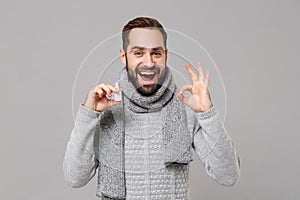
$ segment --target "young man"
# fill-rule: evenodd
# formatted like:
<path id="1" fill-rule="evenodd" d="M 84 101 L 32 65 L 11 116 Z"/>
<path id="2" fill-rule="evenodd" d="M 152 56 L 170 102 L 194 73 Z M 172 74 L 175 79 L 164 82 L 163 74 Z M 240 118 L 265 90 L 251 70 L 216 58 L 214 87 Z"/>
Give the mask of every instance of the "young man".
<path id="1" fill-rule="evenodd" d="M 98 181 L 97 196 L 101 199 L 175 199 L 186 200 L 188 196 L 188 174 L 189 164 L 192 160 L 192 149 L 194 149 L 199 158 L 204 165 L 209 176 L 221 184 L 228 186 L 234 185 L 239 176 L 239 160 L 232 142 L 223 126 L 218 113 L 212 103 L 208 87 L 210 74 L 207 69 L 205 75 L 198 63 L 199 75 L 195 73 L 188 63 L 186 67 L 192 79 L 192 84 L 183 86 L 176 95 L 176 87 L 171 72 L 167 65 L 167 35 L 161 24 L 155 19 L 143 17 L 139 17 L 128 22 L 124 27 L 122 33 L 123 47 L 120 51 L 120 58 L 125 67 L 121 72 L 118 81 L 118 87 L 103 83 L 93 88 L 88 94 L 84 103 L 79 108 L 73 130 L 66 151 L 63 166 L 66 181 L 73 187 L 80 187 L 85 185 L 95 174 L 98 168 Z M 182 95 L 186 91 L 191 92 L 189 96 Z M 114 98 L 117 94 L 121 95 L 121 99 Z"/>

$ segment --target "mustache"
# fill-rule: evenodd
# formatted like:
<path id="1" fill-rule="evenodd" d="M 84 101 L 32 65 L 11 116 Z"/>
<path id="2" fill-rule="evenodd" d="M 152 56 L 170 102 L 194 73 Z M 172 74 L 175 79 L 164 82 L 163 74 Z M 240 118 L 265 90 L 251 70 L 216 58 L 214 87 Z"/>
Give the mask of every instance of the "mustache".
<path id="1" fill-rule="evenodd" d="M 157 74 L 160 74 L 160 68 L 155 65 L 151 66 L 153 67 L 146 66 L 142 65 L 144 66 L 139 66 L 135 68 L 135 72 L 138 73 L 141 71 L 156 71 Z"/>

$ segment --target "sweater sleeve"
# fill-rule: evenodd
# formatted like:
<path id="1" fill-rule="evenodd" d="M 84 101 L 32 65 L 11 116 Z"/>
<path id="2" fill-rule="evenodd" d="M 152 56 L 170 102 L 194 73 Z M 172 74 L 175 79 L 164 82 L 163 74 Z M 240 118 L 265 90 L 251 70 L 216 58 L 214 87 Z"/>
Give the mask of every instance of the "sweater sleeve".
<path id="1" fill-rule="evenodd" d="M 199 113 L 195 113 L 194 137 L 193 144 L 196 153 L 201 161 L 204 165 L 208 175 L 219 183 L 226 186 L 233 186 L 237 181 L 240 175 L 240 166 L 239 159 L 237 154 L 232 140 L 227 133 L 218 113 L 215 107 L 213 107 L 205 112 Z"/>
<path id="2" fill-rule="evenodd" d="M 81 187 L 85 185 L 92 179 L 96 172 L 98 166 L 98 162 L 95 157 L 94 144 L 94 139 L 99 129 L 98 124 L 101 113 L 96 111 L 91 110 L 87 108 L 80 104 L 75 120 L 75 124 L 72 131 L 70 138 L 67 145 L 63 162 L 63 170 L 65 179 L 68 184 L 72 187 Z"/>

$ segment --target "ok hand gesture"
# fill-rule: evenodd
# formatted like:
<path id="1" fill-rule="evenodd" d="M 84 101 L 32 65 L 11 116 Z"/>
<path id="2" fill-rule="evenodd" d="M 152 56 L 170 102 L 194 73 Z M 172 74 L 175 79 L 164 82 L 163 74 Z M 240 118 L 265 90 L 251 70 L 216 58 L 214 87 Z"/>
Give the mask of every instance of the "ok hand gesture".
<path id="1" fill-rule="evenodd" d="M 201 65 L 200 63 L 196 63 L 199 71 L 199 75 L 196 74 L 192 69 L 190 65 L 191 64 L 186 64 L 186 68 L 190 75 L 192 79 L 193 85 L 187 84 L 182 87 L 178 94 L 177 94 L 180 100 L 187 105 L 193 110 L 196 112 L 204 112 L 208 110 L 212 107 L 211 97 L 210 96 L 209 89 L 208 89 L 210 78 L 210 73 L 208 69 L 206 71 L 205 78 L 204 76 Z M 192 94 L 188 96 L 183 95 L 184 91 L 188 91 Z"/>
<path id="2" fill-rule="evenodd" d="M 119 93 L 122 91 L 108 84 L 105 84 L 103 83 L 95 87 L 91 90 L 90 91 L 86 98 L 84 105 L 86 107 L 93 110 L 101 112 L 102 111 L 106 110 L 106 109 L 111 107 L 120 103 L 120 101 L 117 101 L 109 99 L 108 97 L 111 97 L 113 92 Z"/>

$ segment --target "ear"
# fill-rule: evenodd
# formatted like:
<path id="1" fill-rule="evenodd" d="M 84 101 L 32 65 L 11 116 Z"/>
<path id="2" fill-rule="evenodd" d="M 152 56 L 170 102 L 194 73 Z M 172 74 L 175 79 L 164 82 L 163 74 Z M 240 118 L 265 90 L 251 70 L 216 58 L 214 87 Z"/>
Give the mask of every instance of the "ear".
<path id="1" fill-rule="evenodd" d="M 166 61 L 167 61 L 168 53 L 168 49 L 165 50 L 166 57 Z"/>
<path id="2" fill-rule="evenodd" d="M 126 65 L 126 57 L 125 53 L 123 49 L 120 49 L 120 58 L 123 65 Z"/>

